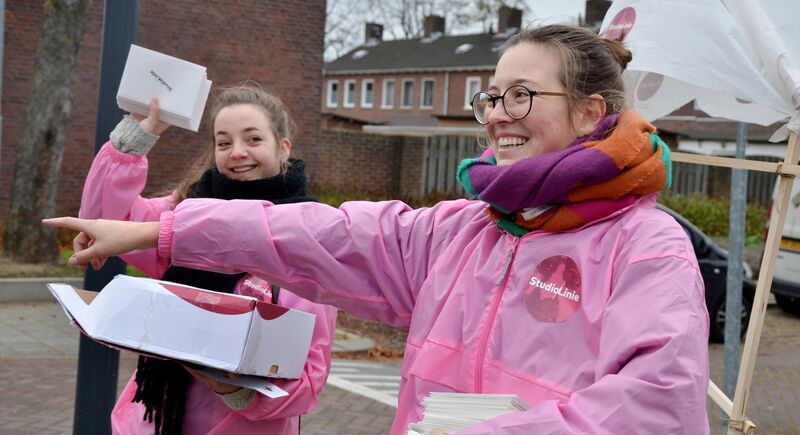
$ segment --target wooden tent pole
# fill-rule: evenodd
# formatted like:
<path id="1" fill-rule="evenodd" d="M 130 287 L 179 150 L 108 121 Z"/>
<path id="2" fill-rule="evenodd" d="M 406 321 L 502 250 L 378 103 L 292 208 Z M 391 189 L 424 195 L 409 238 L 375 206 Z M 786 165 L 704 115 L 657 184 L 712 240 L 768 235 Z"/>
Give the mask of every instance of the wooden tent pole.
<path id="1" fill-rule="evenodd" d="M 754 371 L 757 352 L 762 331 L 769 293 L 772 282 L 775 260 L 776 259 L 793 183 L 795 178 L 793 174 L 780 174 L 778 193 L 774 203 L 775 211 L 771 216 L 769 228 L 763 256 L 749 324 L 746 336 L 739 373 L 728 426 L 728 435 L 733 435 L 752 432 L 755 428 L 748 424 L 745 413 Z M 790 137 L 784 164 L 789 165 L 796 165 L 800 157 L 800 138 L 797 133 L 793 132 Z"/>

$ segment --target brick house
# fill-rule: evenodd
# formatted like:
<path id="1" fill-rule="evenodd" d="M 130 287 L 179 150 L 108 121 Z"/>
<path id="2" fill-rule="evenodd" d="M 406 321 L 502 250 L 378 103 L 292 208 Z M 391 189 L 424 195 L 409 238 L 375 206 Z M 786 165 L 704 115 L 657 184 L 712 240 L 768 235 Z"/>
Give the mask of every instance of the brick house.
<path id="1" fill-rule="evenodd" d="M 481 130 L 473 118 L 469 100 L 474 93 L 489 86 L 499 55 L 508 37 L 517 32 L 522 22 L 521 10 L 503 7 L 498 16 L 498 32 L 446 37 L 443 17 L 431 16 L 424 18 L 424 37 L 405 40 L 382 41 L 382 27 L 377 24 L 365 24 L 365 43 L 326 65 L 323 78 L 322 123 L 324 129 L 361 130 L 385 134 L 424 135 L 467 134 Z M 733 156 L 735 151 L 736 122 L 708 117 L 690 103 L 655 122 L 663 139 L 675 150 L 694 153 Z M 695 165 L 675 164 L 676 191 L 685 194 L 700 192 L 713 196 L 728 196 L 731 171 Z M 770 144 L 766 140 L 778 126 L 749 125 L 748 158 L 772 161 L 785 154 L 785 144 Z M 749 200 L 763 204 L 769 199 L 775 175 L 754 172 L 749 175 Z M 606 0 L 587 0 L 583 24 L 598 31 L 611 2 Z"/>
<path id="2" fill-rule="evenodd" d="M 248 79 L 256 81 L 285 100 L 298 127 L 293 149 L 294 155 L 307 159 L 312 178 L 318 165 L 313 163 L 319 154 L 319 134 L 325 12 L 325 2 L 321 0 L 295 0 L 247 2 L 231 2 L 220 0 L 187 3 L 162 0 L 140 2 L 138 44 L 206 66 L 208 77 L 214 86 L 238 83 Z M 34 55 L 43 19 L 43 1 L 11 1 L 5 3 L 5 25 L 2 70 L 2 139 L 0 146 L 0 219 L 4 221 L 8 208 L 18 142 L 25 128 L 27 104 L 31 93 Z M 58 213 L 74 215 L 78 210 L 82 185 L 91 162 L 94 143 L 104 2 L 93 1 L 89 12 L 73 89 L 73 103 L 67 136 L 58 197 Z M 167 191 L 182 177 L 189 164 L 208 145 L 210 136 L 208 122 L 204 121 L 198 134 L 174 127 L 169 130 L 149 155 L 150 165 L 147 195 Z"/>
<path id="3" fill-rule="evenodd" d="M 327 127 L 366 125 L 402 125 L 452 127 L 476 127 L 469 102 L 472 96 L 489 85 L 499 54 L 508 38 L 520 29 L 522 21 L 522 10 L 503 7 L 499 12 L 497 32 L 454 36 L 445 35 L 445 19 L 438 16 L 426 16 L 423 23 L 424 35 L 416 39 L 382 41 L 382 25 L 367 22 L 365 28 L 365 43 L 325 66 L 321 110 Z"/>

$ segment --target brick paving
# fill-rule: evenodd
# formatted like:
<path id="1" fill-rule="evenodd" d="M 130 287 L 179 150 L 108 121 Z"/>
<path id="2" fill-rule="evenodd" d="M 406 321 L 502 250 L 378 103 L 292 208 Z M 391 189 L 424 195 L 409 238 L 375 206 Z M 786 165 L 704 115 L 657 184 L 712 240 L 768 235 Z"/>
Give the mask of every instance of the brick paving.
<path id="1" fill-rule="evenodd" d="M 50 302 L 0 304 L 0 434 L 71 434 L 75 391 L 75 377 L 77 364 L 78 332 L 70 326 L 58 305 Z M 798 434 L 800 395 L 800 318 L 786 314 L 774 306 L 769 306 L 748 409 L 749 417 L 758 425 L 760 434 Z M 388 432 L 394 412 L 394 408 L 329 385 L 321 396 L 319 410 L 303 417 L 303 434 L 380 434 Z M 712 377 L 718 384 L 722 383 L 723 345 L 712 345 L 710 358 Z M 135 365 L 133 354 L 123 352 L 120 359 L 120 385 L 126 382 Z M 712 432 L 720 433 L 719 410 L 710 402 L 709 407 Z"/>
<path id="2" fill-rule="evenodd" d="M 751 388 L 747 409 L 748 416 L 757 426 L 757 434 L 800 434 L 800 317 L 783 312 L 780 308 L 773 304 L 768 307 L 755 368 L 753 384 Z M 721 389 L 724 383 L 724 346 L 720 344 L 710 345 L 710 366 L 712 379 Z M 721 410 L 709 400 L 709 417 L 712 433 L 721 433 Z"/>

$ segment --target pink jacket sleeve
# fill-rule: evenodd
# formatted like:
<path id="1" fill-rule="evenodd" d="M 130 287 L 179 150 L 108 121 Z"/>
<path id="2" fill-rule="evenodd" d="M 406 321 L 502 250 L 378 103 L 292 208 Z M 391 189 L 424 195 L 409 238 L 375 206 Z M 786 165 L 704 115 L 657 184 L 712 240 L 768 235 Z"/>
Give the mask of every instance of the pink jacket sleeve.
<path id="1" fill-rule="evenodd" d="M 355 315 L 400 327 L 408 327 L 416 296 L 436 255 L 462 224 L 459 220 L 468 219 L 475 214 L 455 212 L 471 204 L 467 200 L 441 203 L 433 208 L 412 210 L 402 202 L 347 202 L 338 209 L 320 203 L 305 203 L 274 206 L 267 202 L 195 199 L 183 201 L 174 211 L 162 214 L 159 252 L 175 265 L 226 272 L 247 271 L 289 289 L 300 296 L 314 301 L 338 306 Z"/>
<path id="2" fill-rule="evenodd" d="M 294 380 L 278 379 L 271 381 L 289 393 L 287 397 L 272 399 L 257 393 L 249 406 L 237 412 L 251 421 L 294 417 L 311 412 L 318 406 L 318 396 L 325 385 L 330 368 L 330 357 L 335 328 L 337 309 L 331 306 L 312 303 L 295 295 L 284 289 L 280 289 L 280 305 L 310 313 L 316 316 L 313 334 L 308 357 L 301 378 Z"/>
<path id="3" fill-rule="evenodd" d="M 626 434 L 630 433 L 701 434 L 709 432 L 706 408 L 706 392 L 708 384 L 708 316 L 703 300 L 704 287 L 698 270 L 689 260 L 675 255 L 632 262 L 619 276 L 603 316 L 598 358 L 594 380 L 588 388 L 574 392 L 564 404 L 554 400 L 541 402 L 527 411 L 509 414 L 478 424 L 458 434 Z M 642 286 L 648 288 L 646 301 L 641 300 Z M 650 308 L 641 310 L 645 302 Z"/>
<path id="4" fill-rule="evenodd" d="M 110 141 L 105 143 L 94 159 L 84 185 L 79 216 L 85 219 L 108 219 L 132 221 L 158 221 L 160 213 L 173 208 L 172 196 L 150 199 L 140 197 L 147 180 L 148 163 L 146 157 L 122 153 L 114 148 Z M 155 249 L 135 251 L 120 257 L 124 260 L 133 265 L 149 276 L 159 278 L 163 275 L 169 265 L 167 260 L 158 256 Z"/>

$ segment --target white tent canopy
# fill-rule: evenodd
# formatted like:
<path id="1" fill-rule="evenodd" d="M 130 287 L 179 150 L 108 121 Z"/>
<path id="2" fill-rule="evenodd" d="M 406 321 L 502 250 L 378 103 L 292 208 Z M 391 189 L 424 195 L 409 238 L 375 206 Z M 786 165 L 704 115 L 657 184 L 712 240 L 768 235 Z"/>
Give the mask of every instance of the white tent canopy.
<path id="1" fill-rule="evenodd" d="M 800 13 L 800 0 L 617 0 L 611 5 L 600 31 L 607 37 L 624 37 L 625 46 L 633 52 L 633 59 L 626 70 L 626 80 L 629 91 L 629 104 L 649 120 L 657 119 L 695 99 L 699 108 L 712 116 L 765 125 L 792 120 L 788 128 L 800 132 L 800 73 L 797 69 L 800 61 L 800 26 L 796 26 Z M 784 129 L 772 139 L 784 140 L 789 133 Z"/>
<path id="2" fill-rule="evenodd" d="M 698 108 L 714 117 L 767 125 L 777 122 L 785 123 L 770 140 L 781 141 L 791 134 L 784 161 L 778 164 L 674 152 L 672 160 L 735 168 L 773 172 L 781 176 L 769 228 L 734 397 L 732 401 L 712 382 L 709 386 L 709 396 L 729 415 L 728 434 L 752 432 L 756 427 L 746 416 L 746 409 L 776 256 L 794 176 L 800 176 L 800 167 L 796 164 L 800 158 L 800 64 L 800 25 L 800 0 L 615 0 L 601 27 L 601 34 L 608 38 L 621 39 L 634 55 L 626 71 L 629 104 L 649 120 L 658 119 L 692 100 L 696 100 Z"/>

